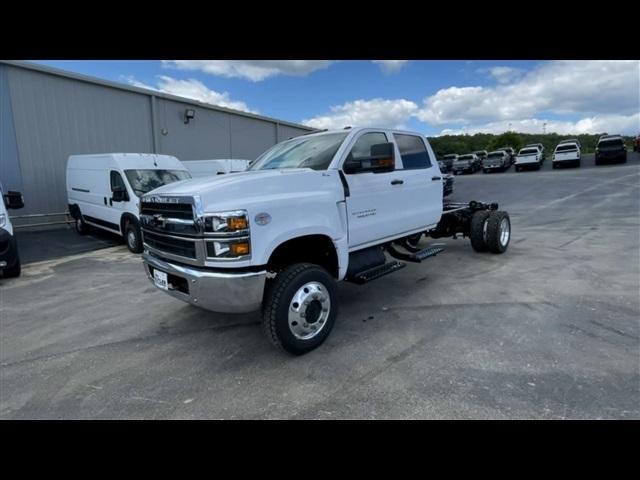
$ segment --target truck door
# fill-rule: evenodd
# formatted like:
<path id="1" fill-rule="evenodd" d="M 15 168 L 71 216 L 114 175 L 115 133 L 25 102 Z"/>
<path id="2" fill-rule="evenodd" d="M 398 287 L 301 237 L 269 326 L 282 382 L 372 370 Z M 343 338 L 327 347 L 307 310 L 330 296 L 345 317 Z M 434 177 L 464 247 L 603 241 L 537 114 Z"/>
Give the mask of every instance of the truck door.
<path id="1" fill-rule="evenodd" d="M 401 159 L 402 167 L 395 172 L 394 178 L 401 181 L 395 190 L 394 201 L 397 205 L 396 210 L 396 230 L 401 231 L 408 231 L 434 225 L 439 221 L 442 211 L 443 187 L 443 180 L 434 158 L 429 155 L 424 138 L 419 135 L 392 133 Z"/>
<path id="2" fill-rule="evenodd" d="M 356 248 L 393 235 L 398 232 L 397 217 L 402 213 L 398 211 L 399 205 L 397 198 L 398 184 L 396 171 L 376 172 L 370 172 L 344 173 L 349 189 L 349 195 L 346 199 L 349 237 L 349 248 Z M 360 135 L 352 146 L 345 160 L 351 157 L 356 159 L 370 156 L 371 146 L 392 141 L 384 132 L 365 132 Z M 396 167 L 399 161 L 396 157 Z"/>

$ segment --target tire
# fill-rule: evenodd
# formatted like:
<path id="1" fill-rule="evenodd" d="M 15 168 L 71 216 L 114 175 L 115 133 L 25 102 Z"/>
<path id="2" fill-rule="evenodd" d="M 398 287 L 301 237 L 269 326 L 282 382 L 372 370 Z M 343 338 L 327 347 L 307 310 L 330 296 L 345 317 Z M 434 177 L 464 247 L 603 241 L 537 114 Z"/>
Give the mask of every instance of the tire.
<path id="1" fill-rule="evenodd" d="M 488 172 L 488 170 L 487 169 L 483 169 L 483 174 L 487 174 Z"/>
<path id="2" fill-rule="evenodd" d="M 139 225 L 135 222 L 131 221 L 127 221 L 125 225 L 124 234 L 125 242 L 129 250 L 133 253 L 141 253 L 143 249 L 142 239 L 140 230 Z"/>
<path id="3" fill-rule="evenodd" d="M 470 235 L 469 235 L 472 247 L 477 252 L 483 252 L 487 251 L 488 247 L 487 243 L 485 241 L 485 224 L 490 215 L 490 212 L 485 210 L 479 210 L 474 213 L 471 220 L 470 231 Z"/>
<path id="4" fill-rule="evenodd" d="M 6 278 L 12 278 L 19 277 L 21 273 L 21 265 L 19 257 L 18 258 L 17 256 L 16 261 L 12 267 L 8 268 L 4 268 L 2 271 L 3 276 Z"/>
<path id="5" fill-rule="evenodd" d="M 77 217 L 75 219 L 75 224 L 74 224 L 76 232 L 80 235 L 86 235 L 89 231 L 89 227 L 85 222 L 82 216 L 82 214 L 78 211 Z"/>
<path id="6" fill-rule="evenodd" d="M 407 243 L 412 246 L 416 247 L 422 237 L 422 233 L 418 233 L 410 236 L 406 238 Z"/>
<path id="7" fill-rule="evenodd" d="M 493 211 L 489 216 L 486 226 L 486 233 L 485 240 L 490 252 L 497 254 L 503 253 L 507 250 L 511 236 L 511 226 L 509 216 L 507 212 L 499 211 Z"/>
<path id="8" fill-rule="evenodd" d="M 314 349 L 324 342 L 334 325 L 338 308 L 337 287 L 334 278 L 322 267 L 308 263 L 296 263 L 279 272 L 266 289 L 262 312 L 262 321 L 263 329 L 267 337 L 275 347 L 294 355 L 301 355 Z M 302 305 L 294 300 L 308 301 L 305 311 Z M 314 316 L 314 321 L 306 323 L 307 318 L 303 314 Z M 325 300 L 318 300 L 313 298 L 314 293 Z M 298 320 L 295 308 L 299 308 L 300 316 Z M 317 331 L 311 329 L 311 325 L 317 325 Z M 328 301 L 328 310 L 324 310 L 325 306 Z"/>
<path id="9" fill-rule="evenodd" d="M 521 170 L 521 168 L 516 166 L 515 169 L 516 172 L 520 172 Z"/>

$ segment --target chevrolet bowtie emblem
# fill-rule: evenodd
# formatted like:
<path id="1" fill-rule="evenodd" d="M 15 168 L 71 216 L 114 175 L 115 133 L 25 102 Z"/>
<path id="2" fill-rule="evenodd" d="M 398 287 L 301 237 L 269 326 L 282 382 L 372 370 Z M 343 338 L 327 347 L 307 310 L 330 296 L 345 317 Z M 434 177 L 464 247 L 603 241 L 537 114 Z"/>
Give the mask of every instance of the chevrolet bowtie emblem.
<path id="1" fill-rule="evenodd" d="M 154 216 L 153 214 L 154 224 L 156 226 L 166 227 L 166 218 L 164 217 L 160 214 L 155 214 Z"/>

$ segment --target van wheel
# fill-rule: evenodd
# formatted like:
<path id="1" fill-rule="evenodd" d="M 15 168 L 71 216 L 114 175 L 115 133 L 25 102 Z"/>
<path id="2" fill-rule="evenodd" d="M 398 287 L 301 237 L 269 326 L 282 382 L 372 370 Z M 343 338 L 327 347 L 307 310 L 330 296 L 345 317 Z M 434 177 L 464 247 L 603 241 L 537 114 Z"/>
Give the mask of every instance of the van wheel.
<path id="1" fill-rule="evenodd" d="M 338 303 L 336 281 L 324 268 L 308 263 L 297 263 L 286 268 L 280 272 L 266 289 L 262 313 L 262 323 L 265 334 L 274 346 L 294 355 L 301 355 L 318 347 L 328 336 L 335 322 Z"/>
<path id="2" fill-rule="evenodd" d="M 487 245 L 492 253 L 500 254 L 506 251 L 510 241 L 511 231 L 510 219 L 507 212 L 499 211 L 492 211 L 486 223 L 486 231 L 485 240 Z"/>
<path id="3" fill-rule="evenodd" d="M 85 235 L 88 233 L 89 227 L 85 222 L 83 218 L 81 213 L 77 212 L 79 213 L 75 219 L 75 229 L 77 233 L 81 235 Z"/>
<path id="4" fill-rule="evenodd" d="M 128 249 L 133 253 L 141 253 L 143 249 L 141 234 L 139 227 L 137 224 L 131 221 L 127 221 L 125 228 L 125 239 Z"/>
<path id="5" fill-rule="evenodd" d="M 491 212 L 484 210 L 479 210 L 474 213 L 472 217 L 470 229 L 470 239 L 473 249 L 477 252 L 485 252 L 488 248 L 485 238 L 485 234 L 486 222 Z"/>
<path id="6" fill-rule="evenodd" d="M 4 268 L 2 271 L 3 276 L 6 278 L 10 278 L 19 277 L 21 273 L 21 266 L 20 259 L 16 257 L 16 260 L 13 266 L 9 268 Z"/>

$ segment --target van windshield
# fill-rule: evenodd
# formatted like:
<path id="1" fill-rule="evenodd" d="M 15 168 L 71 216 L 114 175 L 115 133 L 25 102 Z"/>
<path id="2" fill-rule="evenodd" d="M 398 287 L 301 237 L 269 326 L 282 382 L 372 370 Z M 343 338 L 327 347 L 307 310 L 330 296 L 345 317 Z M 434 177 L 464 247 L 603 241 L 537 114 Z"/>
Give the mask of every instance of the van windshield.
<path id="1" fill-rule="evenodd" d="M 138 197 L 164 185 L 178 181 L 192 178 L 188 171 L 180 170 L 146 169 L 144 170 L 125 170 L 125 174 L 129 183 Z"/>
<path id="2" fill-rule="evenodd" d="M 261 156 L 250 166 L 249 170 L 261 170 L 295 168 L 310 168 L 316 170 L 327 170 L 335 154 L 349 132 L 332 134 L 327 134 L 309 137 L 299 137 L 277 144 Z"/>

